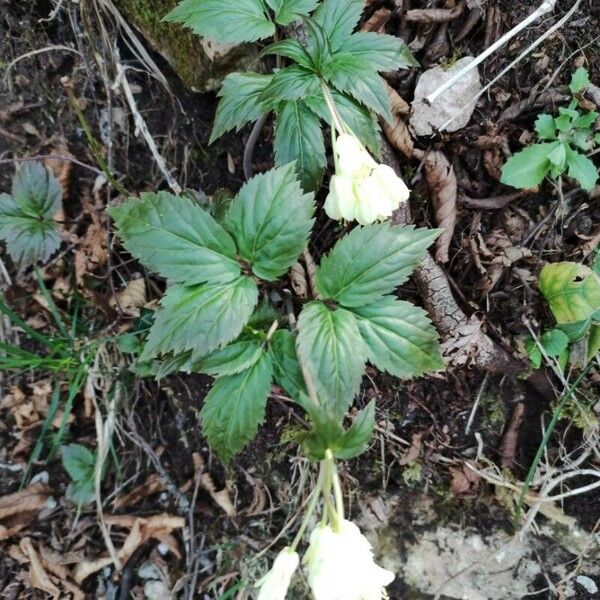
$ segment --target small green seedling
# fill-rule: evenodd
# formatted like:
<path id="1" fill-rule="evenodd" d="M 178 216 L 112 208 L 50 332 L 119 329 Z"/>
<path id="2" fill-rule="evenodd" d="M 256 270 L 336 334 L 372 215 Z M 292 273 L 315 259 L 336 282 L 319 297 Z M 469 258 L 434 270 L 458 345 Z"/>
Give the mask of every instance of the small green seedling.
<path id="1" fill-rule="evenodd" d="M 71 482 L 67 489 L 67 496 L 72 502 L 78 506 L 88 504 L 94 500 L 94 489 L 95 475 L 96 455 L 82 445 L 76 444 L 70 444 L 61 447 L 61 452 L 63 467 L 71 478 Z"/>
<path id="2" fill-rule="evenodd" d="M 590 82 L 587 70 L 580 67 L 573 75 L 570 86 L 573 99 L 567 108 L 561 107 L 557 117 L 547 114 L 540 114 L 535 124 L 535 131 L 541 141 L 516 153 L 507 161 L 502 170 L 501 182 L 516 188 L 525 189 L 538 186 L 548 174 L 555 179 L 565 174 L 577 181 L 583 189 L 589 191 L 594 188 L 598 180 L 598 170 L 594 163 L 586 154 L 594 150 L 600 143 L 600 133 L 594 132 L 594 126 L 598 118 L 598 112 L 584 110 L 579 107 L 579 97 L 589 87 Z"/>

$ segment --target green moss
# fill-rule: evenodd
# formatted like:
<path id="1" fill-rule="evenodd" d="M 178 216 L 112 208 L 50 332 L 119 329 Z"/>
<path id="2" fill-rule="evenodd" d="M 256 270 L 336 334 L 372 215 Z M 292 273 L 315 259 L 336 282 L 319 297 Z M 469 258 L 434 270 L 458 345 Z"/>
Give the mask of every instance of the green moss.
<path id="1" fill-rule="evenodd" d="M 163 17 L 178 4 L 178 0 L 116 0 L 116 4 L 128 21 L 137 28 L 156 51 L 162 54 L 186 85 L 197 91 L 210 91 L 218 88 L 224 76 L 235 70 L 243 70 L 256 59 L 256 50 L 251 46 L 226 47 L 221 56 L 213 60 L 207 55 L 202 38 L 186 28 L 178 24 L 162 22 Z"/>

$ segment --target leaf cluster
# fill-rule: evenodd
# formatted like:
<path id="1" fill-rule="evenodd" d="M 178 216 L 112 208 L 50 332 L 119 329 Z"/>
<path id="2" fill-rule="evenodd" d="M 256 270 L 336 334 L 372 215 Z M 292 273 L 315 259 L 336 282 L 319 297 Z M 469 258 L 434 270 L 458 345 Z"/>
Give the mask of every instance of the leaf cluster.
<path id="1" fill-rule="evenodd" d="M 270 74 L 234 73 L 227 76 L 219 93 L 220 100 L 211 137 L 211 142 L 232 129 L 236 130 L 270 112 L 275 113 L 275 130 L 274 145 L 276 165 L 281 166 L 295 160 L 304 190 L 314 190 L 320 185 L 326 165 L 326 159 L 321 120 L 330 124 L 331 118 L 321 88 L 322 81 L 329 86 L 340 116 L 368 148 L 377 155 L 380 151 L 378 114 L 390 121 L 391 117 L 387 91 L 380 73 L 418 64 L 402 40 L 394 36 L 369 32 L 353 33 L 360 18 L 364 5 L 363 0 L 267 0 L 184 0 L 164 18 L 169 21 L 182 23 L 205 37 L 233 43 L 261 40 L 273 36 L 277 26 L 284 26 L 297 19 L 304 20 L 307 33 L 305 43 L 294 39 L 283 39 L 267 46 L 261 54 L 282 57 L 292 63 Z"/>
<path id="2" fill-rule="evenodd" d="M 46 262 L 59 247 L 61 241 L 58 224 L 52 219 L 62 207 L 62 190 L 58 181 L 41 163 L 31 162 L 22 165 L 13 178 L 11 194 L 0 193 L 0 238 L 5 242 L 8 253 L 20 269 L 40 261 Z"/>
<path id="3" fill-rule="evenodd" d="M 568 107 L 560 107 L 558 117 L 547 114 L 539 114 L 535 124 L 535 130 L 540 141 L 522 150 L 511 157 L 503 166 L 501 182 L 517 188 L 527 189 L 539 185 L 547 175 L 557 178 L 565 173 L 570 177 L 578 181 L 583 189 L 589 191 L 594 188 L 598 180 L 598 171 L 594 163 L 586 154 L 593 150 L 600 142 L 600 133 L 595 133 L 593 128 L 599 116 L 598 112 L 579 109 L 579 99 L 582 93 L 590 84 L 588 73 L 584 68 L 580 68 L 573 74 L 570 89 L 574 97 Z"/>
<path id="4" fill-rule="evenodd" d="M 286 321 L 266 299 L 306 246 L 313 225 L 314 195 L 303 191 L 293 163 L 253 177 L 240 189 L 220 222 L 194 201 L 164 192 L 144 194 L 110 210 L 126 249 L 144 264 L 171 281 L 148 331 L 141 360 L 162 360 L 157 372 L 160 376 L 175 370 L 203 372 L 216 378 L 200 412 L 205 436 L 225 463 L 253 439 L 263 420 L 272 383 L 279 385 L 311 415 L 312 428 L 304 440 L 308 456 L 317 457 L 329 446 L 341 457 L 350 457 L 366 448 L 374 424 L 373 407 L 363 410 L 348 430 L 343 430 L 343 419 L 357 393 L 367 361 L 403 379 L 442 367 L 437 334 L 423 310 L 393 296 L 394 289 L 406 280 L 439 232 L 385 223 L 356 228 L 337 243 L 317 268 L 315 279 L 319 298 L 302 305 L 297 321 L 297 332 L 282 327 Z"/>

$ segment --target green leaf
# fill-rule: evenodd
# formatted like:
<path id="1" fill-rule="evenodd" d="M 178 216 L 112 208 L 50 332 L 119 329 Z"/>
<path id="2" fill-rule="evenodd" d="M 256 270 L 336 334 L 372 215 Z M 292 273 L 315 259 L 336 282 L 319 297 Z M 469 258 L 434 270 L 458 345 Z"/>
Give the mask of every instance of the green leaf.
<path id="1" fill-rule="evenodd" d="M 589 87 L 590 83 L 589 75 L 588 70 L 580 66 L 574 73 L 571 80 L 569 87 L 572 93 L 576 94 L 583 91 Z"/>
<path id="2" fill-rule="evenodd" d="M 93 481 L 96 459 L 95 454 L 82 445 L 76 444 L 70 444 L 61 448 L 61 453 L 63 466 L 73 481 L 81 481 L 91 478 Z"/>
<path id="3" fill-rule="evenodd" d="M 272 305 L 266 297 L 263 297 L 257 306 L 249 320 L 247 326 L 255 330 L 262 330 L 266 331 L 270 328 L 274 321 L 280 318 L 280 314 Z"/>
<path id="4" fill-rule="evenodd" d="M 256 73 L 230 73 L 224 80 L 218 95 L 221 99 L 218 105 L 209 144 L 211 144 L 226 132 L 235 128 L 237 132 L 246 124 L 256 120 L 269 110 L 259 99 L 272 80 L 273 75 L 264 75 Z"/>
<path id="5" fill-rule="evenodd" d="M 553 166 L 557 167 L 560 172 L 564 169 L 566 161 L 567 151 L 567 144 L 561 143 L 553 149 L 548 155 L 548 159 L 552 164 Z"/>
<path id="6" fill-rule="evenodd" d="M 140 199 L 131 198 L 127 202 L 108 211 L 115 222 L 126 249 L 150 269 L 173 281 L 193 284 L 202 282 L 221 283 L 234 279 L 240 275 L 240 266 L 236 259 L 236 248 L 233 239 L 211 215 L 189 199 L 162 191 L 157 193 L 142 193 Z"/>
<path id="7" fill-rule="evenodd" d="M 549 357 L 559 357 L 568 346 L 569 342 L 569 336 L 559 329 L 555 328 L 544 333 L 540 338 L 540 342 L 544 349 L 544 350 Z"/>
<path id="8" fill-rule="evenodd" d="M 322 302 L 314 301 L 305 305 L 299 316 L 297 345 L 298 355 L 314 385 L 320 402 L 324 409 L 338 418 L 342 418 L 359 390 L 366 359 L 366 350 L 353 314 L 343 309 L 331 310 Z"/>
<path id="9" fill-rule="evenodd" d="M 169 288 L 162 300 L 149 334 L 141 360 L 151 359 L 158 354 L 179 353 L 192 349 L 192 361 L 195 362 L 217 348 L 226 344 L 237 337 L 248 320 L 257 301 L 258 291 L 255 282 L 247 277 L 240 277 L 235 280 L 222 284 L 188 286 L 176 285 Z"/>
<path id="10" fill-rule="evenodd" d="M 260 101 L 267 104 L 271 108 L 277 107 L 282 100 L 296 100 L 304 98 L 317 92 L 320 88 L 320 84 L 318 76 L 313 72 L 299 65 L 292 65 L 279 70 L 274 74 L 270 83 L 263 91 L 260 97 Z"/>
<path id="11" fill-rule="evenodd" d="M 537 119 L 535 123 L 535 130 L 538 134 L 541 139 L 546 139 L 551 140 L 556 139 L 556 127 L 554 122 L 554 118 L 548 114 L 540 114 Z"/>
<path id="12" fill-rule="evenodd" d="M 532 364 L 535 369 L 539 369 L 541 365 L 542 361 L 542 354 L 538 345 L 533 338 L 529 337 L 525 342 L 525 350 Z"/>
<path id="13" fill-rule="evenodd" d="M 214 376 L 222 376 L 235 374 L 252 366 L 260 357 L 262 353 L 261 345 L 258 340 L 242 340 L 230 344 L 211 353 L 194 366 L 194 370 Z"/>
<path id="14" fill-rule="evenodd" d="M 276 22 L 281 25 L 287 25 L 300 17 L 308 15 L 317 5 L 320 0 L 266 0 L 266 2 L 275 13 Z"/>
<path id="15" fill-rule="evenodd" d="M 306 388 L 301 368 L 298 359 L 296 349 L 296 337 L 290 330 L 279 330 L 274 332 L 271 338 L 270 343 L 269 352 L 271 356 L 273 367 L 274 381 L 280 386 L 297 402 L 302 406 L 306 408 L 308 401 Z"/>
<path id="16" fill-rule="evenodd" d="M 264 352 L 257 362 L 249 368 L 236 374 L 217 379 L 207 396 L 200 414 L 204 434 L 210 444 L 224 463 L 228 463 L 232 457 L 241 451 L 255 436 L 264 418 L 266 404 L 271 385 L 272 367 L 270 357 Z"/>
<path id="17" fill-rule="evenodd" d="M 414 57 L 408 47 L 401 38 L 395 36 L 370 32 L 359 32 L 352 35 L 342 43 L 339 52 L 353 55 L 366 61 L 377 71 L 394 71 L 398 69 L 405 69 L 411 66 L 419 66 L 418 62 Z"/>
<path id="18" fill-rule="evenodd" d="M 348 94 L 365 106 L 384 117 L 390 123 L 392 118 L 387 90 L 384 81 L 374 68 L 365 60 L 349 53 L 337 53 L 321 67 L 324 79 L 340 91 Z"/>
<path id="19" fill-rule="evenodd" d="M 349 38 L 359 21 L 364 8 L 364 0 L 325 0 L 313 14 L 314 21 L 322 27 L 328 39 L 333 52 L 337 51 L 344 41 Z"/>
<path id="20" fill-rule="evenodd" d="M 303 188 L 308 191 L 316 190 L 320 185 L 326 168 L 326 156 L 322 130 L 317 116 L 301 101 L 291 101 L 286 103 L 278 114 L 275 127 L 275 135 L 274 146 L 276 165 L 284 165 L 295 160 Z"/>
<path id="21" fill-rule="evenodd" d="M 12 184 L 12 195 L 0 194 L 0 239 L 5 240 L 7 251 L 20 269 L 40 261 L 46 262 L 59 247 L 61 240 L 58 225 L 52 218 L 61 209 L 62 191 L 57 179 L 41 164 L 33 162 L 23 164 L 14 176 Z"/>
<path id="22" fill-rule="evenodd" d="M 165 21 L 181 23 L 198 34 L 216 41 L 230 43 L 248 42 L 266 38 L 275 35 L 275 26 L 266 15 L 261 0 L 184 0 L 162 19 Z"/>
<path id="23" fill-rule="evenodd" d="M 562 143 L 557 141 L 556 142 L 535 144 L 513 155 L 505 164 L 502 169 L 501 183 L 520 189 L 525 189 L 535 187 L 541 183 L 551 168 L 551 164 L 548 157 L 551 152 Z"/>
<path id="24" fill-rule="evenodd" d="M 25 162 L 17 171 L 12 182 L 12 195 L 14 203 L 24 215 L 41 219 L 50 219 L 61 209 L 62 189 L 58 181 L 42 164 L 35 162 Z"/>
<path id="25" fill-rule="evenodd" d="M 587 191 L 591 191 L 595 186 L 598 180 L 598 171 L 592 160 L 567 146 L 566 155 L 566 163 L 568 167 L 568 175 L 579 182 L 582 188 Z"/>
<path id="26" fill-rule="evenodd" d="M 285 273 L 296 260 L 306 245 L 312 227 L 314 207 L 313 195 L 303 193 L 294 171 L 294 164 L 287 165 L 255 176 L 243 186 L 232 203 L 225 224 L 236 240 L 240 256 L 251 263 L 253 271 L 257 277 L 271 281 Z"/>
<path id="27" fill-rule="evenodd" d="M 424 310 L 415 306 L 408 302 L 398 300 L 391 296 L 386 296 L 368 305 L 351 309 L 357 319 L 359 330 L 366 344 L 368 360 L 380 370 L 385 371 L 397 377 L 405 379 L 418 376 L 428 372 L 443 369 L 444 365 L 440 352 L 438 334 Z"/>
<path id="28" fill-rule="evenodd" d="M 557 328 L 564 332 L 568 337 L 570 342 L 577 342 L 587 335 L 588 332 L 592 323 L 592 317 L 580 321 L 565 323 L 561 323 L 557 324 Z"/>
<path id="29" fill-rule="evenodd" d="M 336 243 L 330 253 L 322 259 L 315 276 L 317 290 L 323 298 L 334 300 L 347 307 L 363 306 L 388 294 L 404 282 L 416 267 L 427 249 L 439 234 L 439 230 L 416 229 L 412 226 L 395 225 L 391 227 L 387 222 L 363 227 L 357 227 Z"/>
<path id="30" fill-rule="evenodd" d="M 305 48 L 296 40 L 292 39 L 284 39 L 268 46 L 261 52 L 261 56 L 270 54 L 287 57 L 309 70 L 314 68 L 312 58 Z"/>
<path id="31" fill-rule="evenodd" d="M 344 432 L 339 448 L 335 450 L 334 454 L 335 458 L 342 460 L 346 460 L 357 457 L 367 449 L 373 433 L 375 425 L 375 403 L 372 399 L 365 408 L 358 413 L 349 429 Z"/>
<path id="32" fill-rule="evenodd" d="M 598 112 L 593 111 L 582 115 L 575 120 L 574 126 L 577 128 L 586 129 L 590 129 L 595 123 L 598 118 L 599 114 Z"/>
<path id="33" fill-rule="evenodd" d="M 600 350 L 600 325 L 595 324 L 591 326 L 589 337 L 588 339 L 587 356 L 587 360 L 589 361 L 593 359 Z"/>
<path id="34" fill-rule="evenodd" d="M 381 156 L 381 133 L 377 118 L 371 111 L 350 97 L 332 88 L 332 95 L 337 109 L 343 121 L 377 159 Z M 332 117 L 321 91 L 315 95 L 311 96 L 304 101 L 308 107 L 331 126 L 332 122 Z"/>
<path id="35" fill-rule="evenodd" d="M 581 264 L 569 262 L 562 262 L 545 265 L 541 272 L 538 285 L 548 304 L 558 324 L 574 323 L 591 318 L 600 307 L 600 277 L 589 268 Z"/>

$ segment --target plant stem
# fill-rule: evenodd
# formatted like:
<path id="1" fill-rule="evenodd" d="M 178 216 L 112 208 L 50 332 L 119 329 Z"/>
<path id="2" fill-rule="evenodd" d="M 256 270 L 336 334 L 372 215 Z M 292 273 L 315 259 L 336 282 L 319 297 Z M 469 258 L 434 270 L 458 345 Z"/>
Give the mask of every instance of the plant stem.
<path id="1" fill-rule="evenodd" d="M 340 134 L 347 133 L 347 129 L 344 124 L 338 112 L 333 98 L 330 90 L 326 83 L 321 79 L 321 87 L 325 101 L 332 117 L 334 127 Z"/>
<path id="2" fill-rule="evenodd" d="M 310 501 L 307 508 L 302 522 L 290 547 L 292 551 L 295 551 L 304 533 L 315 510 L 323 487 L 324 477 L 324 467 L 322 463 L 321 465 L 316 488 L 312 491 Z"/>

